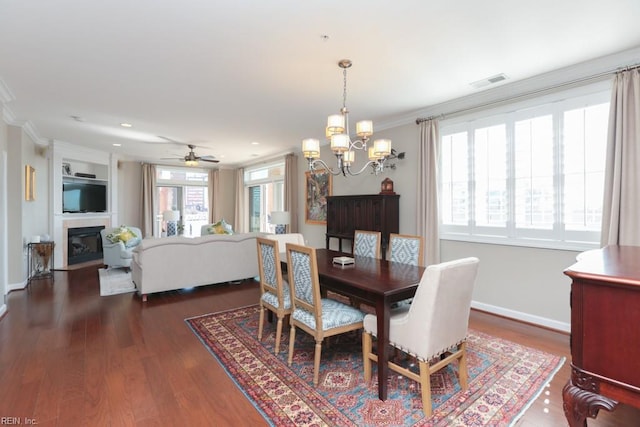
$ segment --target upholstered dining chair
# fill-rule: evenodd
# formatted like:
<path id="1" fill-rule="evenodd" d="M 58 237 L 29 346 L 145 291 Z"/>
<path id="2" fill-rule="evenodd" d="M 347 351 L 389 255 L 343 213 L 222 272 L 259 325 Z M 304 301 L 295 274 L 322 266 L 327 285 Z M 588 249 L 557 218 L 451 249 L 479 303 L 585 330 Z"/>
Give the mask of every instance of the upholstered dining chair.
<path id="1" fill-rule="evenodd" d="M 259 274 L 261 291 L 258 336 L 258 340 L 262 341 L 265 314 L 265 310 L 269 310 L 275 314 L 277 318 L 275 347 L 274 351 L 276 355 L 279 353 L 282 329 L 284 318 L 292 313 L 291 295 L 288 284 L 283 280 L 282 276 L 278 244 L 277 240 L 262 238 L 258 237 L 257 241 Z"/>
<path id="2" fill-rule="evenodd" d="M 399 234 L 391 233 L 389 239 L 389 256 L 386 258 L 390 261 L 413 265 L 422 266 L 423 262 L 423 251 L 424 245 L 422 236 Z"/>
<path id="3" fill-rule="evenodd" d="M 313 384 L 317 386 L 319 378 L 319 372 L 321 356 L 321 348 L 324 338 L 348 332 L 362 329 L 364 313 L 357 309 L 341 302 L 327 298 L 321 298 L 316 255 L 315 248 L 306 246 L 287 243 L 286 246 L 288 275 L 293 306 L 293 311 L 290 318 L 290 336 L 288 360 L 288 365 L 292 365 L 294 352 L 296 329 L 301 329 L 314 337 L 315 344 Z"/>
<path id="4" fill-rule="evenodd" d="M 468 389 L 468 379 L 466 345 L 471 298 L 479 263 L 477 258 L 471 257 L 427 266 L 419 284 L 412 304 L 392 310 L 389 329 L 389 344 L 416 358 L 419 364 L 419 373 L 389 361 L 389 368 L 421 384 L 423 411 L 428 418 L 432 413 L 430 375 L 457 360 L 459 384 L 462 390 Z M 377 335 L 377 319 L 375 315 L 367 314 L 364 319 L 364 329 L 362 341 L 364 372 L 365 381 L 369 381 L 371 377 L 371 360 L 378 360 L 372 349 L 372 337 Z"/>
<path id="5" fill-rule="evenodd" d="M 423 266 L 423 246 L 424 248 L 423 238 L 420 236 L 391 233 L 389 239 L 389 250 L 387 259 L 390 261 L 420 266 Z M 394 304 L 397 306 L 411 304 L 412 298 L 404 300 Z"/>
<path id="6" fill-rule="evenodd" d="M 381 255 L 381 232 L 375 231 L 371 231 L 355 230 L 354 232 L 353 251 L 354 255 L 380 259 Z"/>

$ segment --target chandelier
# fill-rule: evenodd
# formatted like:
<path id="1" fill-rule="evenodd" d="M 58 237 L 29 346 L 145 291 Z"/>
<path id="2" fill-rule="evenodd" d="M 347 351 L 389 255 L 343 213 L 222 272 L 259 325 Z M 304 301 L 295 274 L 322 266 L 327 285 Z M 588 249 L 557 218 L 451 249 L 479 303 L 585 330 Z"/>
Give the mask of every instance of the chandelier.
<path id="1" fill-rule="evenodd" d="M 359 139 L 352 141 L 349 135 L 349 112 L 346 106 L 347 90 L 347 69 L 352 66 L 352 62 L 346 58 L 337 63 L 343 71 L 343 105 L 339 113 L 328 117 L 325 135 L 330 142 L 330 147 L 336 157 L 337 164 L 335 169 L 329 167 L 320 157 L 320 143 L 318 139 L 310 138 L 302 140 L 302 149 L 304 156 L 308 161 L 309 170 L 314 171 L 320 166 L 324 168 L 333 175 L 359 175 L 370 166 L 376 175 L 385 169 L 384 161 L 392 154 L 391 139 L 379 139 L 374 141 L 372 146 L 366 147 L 373 133 L 373 123 L 369 120 L 360 121 L 356 123 L 356 134 Z M 352 170 L 352 166 L 355 161 L 355 153 L 359 149 L 368 155 L 368 161 L 359 171 Z"/>

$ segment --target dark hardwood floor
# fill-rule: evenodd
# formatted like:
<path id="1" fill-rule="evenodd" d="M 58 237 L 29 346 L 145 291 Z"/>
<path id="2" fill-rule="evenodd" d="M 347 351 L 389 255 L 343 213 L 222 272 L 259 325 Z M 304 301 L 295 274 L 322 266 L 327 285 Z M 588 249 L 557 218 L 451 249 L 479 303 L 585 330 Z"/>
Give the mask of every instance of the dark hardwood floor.
<path id="1" fill-rule="evenodd" d="M 100 298 L 97 268 L 93 266 L 79 270 L 55 272 L 55 283 L 47 279 L 33 281 L 28 290 L 10 292 L 8 299 L 8 312 L 0 321 L 0 421 L 13 416 L 24 425 L 31 420 L 41 426 L 259 426 L 267 424 L 186 325 L 185 318 L 256 303 L 259 292 L 256 282 L 247 282 L 237 285 L 222 285 L 151 295 L 145 304 L 134 293 Z M 561 390 L 569 375 L 569 351 L 567 335 L 474 311 L 471 317 L 471 328 L 566 357 L 567 361 L 546 390 L 532 405 L 519 422 L 519 426 L 567 426 L 562 409 Z M 589 420 L 589 426 L 640 426 L 640 410 L 621 405 L 614 413 L 601 412 L 596 420 Z"/>

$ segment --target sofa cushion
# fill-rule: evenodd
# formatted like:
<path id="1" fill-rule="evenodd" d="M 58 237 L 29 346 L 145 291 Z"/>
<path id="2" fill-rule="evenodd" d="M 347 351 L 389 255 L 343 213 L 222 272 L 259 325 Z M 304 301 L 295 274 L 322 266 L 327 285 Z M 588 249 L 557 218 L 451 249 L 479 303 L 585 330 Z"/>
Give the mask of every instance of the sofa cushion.
<path id="1" fill-rule="evenodd" d="M 211 225 L 208 230 L 210 234 L 224 234 L 231 235 L 233 234 L 233 230 L 231 225 L 227 223 L 224 219 L 221 220 Z"/>

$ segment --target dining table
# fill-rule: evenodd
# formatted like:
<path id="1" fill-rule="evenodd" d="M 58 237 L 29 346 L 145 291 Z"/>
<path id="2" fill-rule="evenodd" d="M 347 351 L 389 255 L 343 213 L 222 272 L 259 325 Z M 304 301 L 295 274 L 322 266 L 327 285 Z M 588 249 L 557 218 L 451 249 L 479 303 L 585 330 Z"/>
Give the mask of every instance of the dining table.
<path id="1" fill-rule="evenodd" d="M 418 266 L 389 261 L 375 258 L 364 257 L 327 249 L 316 249 L 316 256 L 321 289 L 325 291 L 331 291 L 371 306 L 375 309 L 377 320 L 378 359 L 377 363 L 378 385 L 378 396 L 380 400 L 387 400 L 387 386 L 389 350 L 388 342 L 391 308 L 392 304 L 413 297 L 424 272 L 425 268 Z M 334 258 L 344 256 L 354 258 L 354 263 L 342 265 L 334 262 Z"/>

